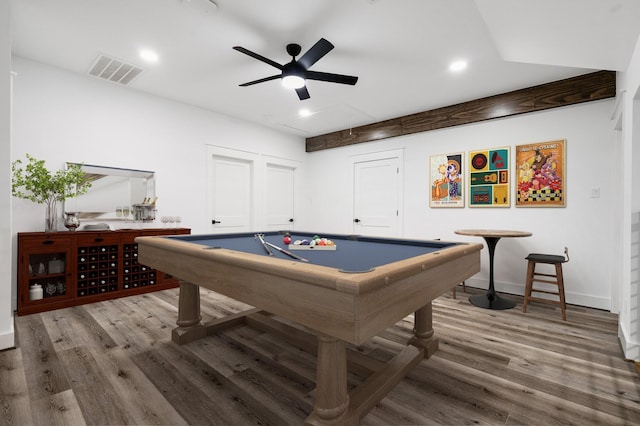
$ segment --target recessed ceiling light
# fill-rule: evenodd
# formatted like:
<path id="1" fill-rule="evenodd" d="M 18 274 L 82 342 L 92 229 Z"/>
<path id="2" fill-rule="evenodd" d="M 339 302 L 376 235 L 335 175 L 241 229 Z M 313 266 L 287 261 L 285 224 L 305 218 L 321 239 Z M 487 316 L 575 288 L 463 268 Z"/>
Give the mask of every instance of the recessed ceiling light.
<path id="1" fill-rule="evenodd" d="M 467 62 L 463 60 L 459 60 L 452 62 L 449 67 L 449 70 L 454 72 L 458 72 L 464 70 L 467 66 Z"/>
<path id="2" fill-rule="evenodd" d="M 158 54 L 155 52 L 151 50 L 147 49 L 142 49 L 139 54 L 142 59 L 148 62 L 157 62 L 159 58 Z"/>

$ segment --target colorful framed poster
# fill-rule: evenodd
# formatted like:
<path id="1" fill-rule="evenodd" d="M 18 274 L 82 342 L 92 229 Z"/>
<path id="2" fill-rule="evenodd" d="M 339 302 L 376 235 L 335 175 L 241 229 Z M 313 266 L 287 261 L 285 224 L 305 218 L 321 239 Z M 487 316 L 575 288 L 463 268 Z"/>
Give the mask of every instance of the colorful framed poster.
<path id="1" fill-rule="evenodd" d="M 464 153 L 451 153 L 453 154 L 432 155 L 430 158 L 430 207 L 464 207 L 463 180 L 463 172 L 462 168 L 464 157 Z"/>
<path id="2" fill-rule="evenodd" d="M 502 147 L 490 149 L 469 152 L 469 207 L 510 207 L 510 196 L 509 147 Z"/>
<path id="3" fill-rule="evenodd" d="M 566 167 L 566 140 L 556 140 L 552 141 L 515 146 L 515 161 L 518 172 L 516 196 L 516 207 L 564 207 L 566 199 L 565 173 Z"/>

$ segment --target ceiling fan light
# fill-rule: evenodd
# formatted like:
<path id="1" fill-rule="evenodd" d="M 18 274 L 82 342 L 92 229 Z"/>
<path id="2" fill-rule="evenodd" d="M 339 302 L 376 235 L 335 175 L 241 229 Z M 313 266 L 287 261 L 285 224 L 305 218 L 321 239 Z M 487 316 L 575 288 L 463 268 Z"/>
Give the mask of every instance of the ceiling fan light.
<path id="1" fill-rule="evenodd" d="M 305 79 L 297 75 L 287 75 L 289 76 L 284 76 L 282 79 L 282 85 L 287 88 L 292 89 L 299 89 L 305 86 Z"/>

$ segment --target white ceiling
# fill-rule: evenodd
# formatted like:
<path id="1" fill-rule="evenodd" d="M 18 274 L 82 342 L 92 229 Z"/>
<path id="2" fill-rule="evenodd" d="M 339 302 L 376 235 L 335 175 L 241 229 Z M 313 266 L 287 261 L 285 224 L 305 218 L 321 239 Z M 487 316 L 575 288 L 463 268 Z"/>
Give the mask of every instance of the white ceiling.
<path id="1" fill-rule="evenodd" d="M 143 72 L 128 87 L 244 119 L 305 137 L 313 136 L 601 70 L 625 71 L 640 32 L 640 0 L 214 0 L 142 0 L 12 0 L 12 32 L 13 54 L 85 75 L 100 53 L 144 68 Z M 293 90 L 283 88 L 277 80 L 247 87 L 238 84 L 279 73 L 276 69 L 232 49 L 237 44 L 282 64 L 291 60 L 284 47 L 291 42 L 301 44 L 303 53 L 323 36 L 336 47 L 313 66 L 312 70 L 360 76 L 356 86 L 310 81 L 306 84 L 312 98 L 301 102 Z M 139 49 L 154 49 L 159 55 L 159 62 L 150 65 L 139 58 Z M 468 69 L 456 75 L 447 70 L 450 62 L 458 59 L 468 60 Z M 303 119 L 298 114 L 303 107 L 314 114 Z M 103 84 L 117 84 L 102 80 Z"/>

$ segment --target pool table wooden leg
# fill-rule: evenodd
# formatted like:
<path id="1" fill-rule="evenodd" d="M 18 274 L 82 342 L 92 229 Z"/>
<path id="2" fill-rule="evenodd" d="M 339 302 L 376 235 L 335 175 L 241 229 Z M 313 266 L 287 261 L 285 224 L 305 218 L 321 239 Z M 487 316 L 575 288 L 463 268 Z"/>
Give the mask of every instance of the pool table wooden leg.
<path id="1" fill-rule="evenodd" d="M 438 340 L 433 337 L 432 320 L 432 308 L 430 303 L 416 312 L 414 336 L 409 343 L 398 355 L 372 374 L 349 393 L 347 387 L 346 343 L 338 339 L 322 335 L 318 336 L 318 360 L 314 412 L 305 420 L 305 425 L 355 425 L 409 373 L 422 360 L 431 356 L 438 350 Z"/>
<path id="2" fill-rule="evenodd" d="M 409 344 L 424 349 L 424 358 L 430 358 L 438 349 L 439 343 L 438 339 L 434 337 L 434 333 L 432 321 L 432 304 L 430 302 L 415 312 L 414 319 L 414 336 L 409 340 Z"/>
<path id="3" fill-rule="evenodd" d="M 172 329 L 172 341 L 181 345 L 200 338 L 207 335 L 207 330 L 201 322 L 200 305 L 200 297 L 199 286 L 186 281 L 180 281 L 179 306 L 178 318 L 177 322 L 178 328 Z"/>
<path id="4" fill-rule="evenodd" d="M 305 420 L 305 425 L 327 425 L 346 424 L 350 423 L 348 418 L 349 398 L 347 387 L 347 376 L 346 345 L 344 341 L 332 337 L 321 335 L 318 339 L 318 349 L 316 389 L 316 393 L 313 413 Z M 354 418 L 355 424 L 357 424 L 357 418 Z"/>

